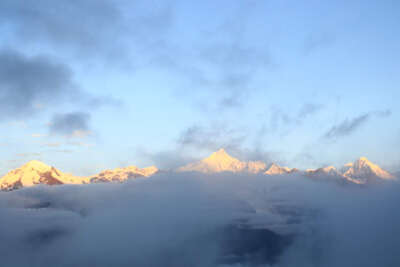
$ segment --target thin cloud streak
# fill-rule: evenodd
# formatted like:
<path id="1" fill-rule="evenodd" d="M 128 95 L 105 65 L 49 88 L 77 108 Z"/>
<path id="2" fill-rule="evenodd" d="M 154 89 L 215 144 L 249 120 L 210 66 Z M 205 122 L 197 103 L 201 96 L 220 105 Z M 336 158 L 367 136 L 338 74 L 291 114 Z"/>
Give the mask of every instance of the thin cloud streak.
<path id="1" fill-rule="evenodd" d="M 338 124 L 333 126 L 323 135 L 323 138 L 328 139 L 335 139 L 351 135 L 352 133 L 356 131 L 369 121 L 374 116 L 383 118 L 387 117 L 391 115 L 391 111 L 390 110 L 387 110 L 383 111 L 379 111 L 371 112 L 355 117 L 351 119 L 347 118 Z"/>

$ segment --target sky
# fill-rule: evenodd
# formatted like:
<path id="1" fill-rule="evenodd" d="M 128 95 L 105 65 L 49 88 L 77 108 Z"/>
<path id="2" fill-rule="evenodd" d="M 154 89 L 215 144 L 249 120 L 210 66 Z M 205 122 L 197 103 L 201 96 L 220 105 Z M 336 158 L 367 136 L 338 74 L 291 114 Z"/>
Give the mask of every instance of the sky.
<path id="1" fill-rule="evenodd" d="M 34 158 L 76 175 L 90 175 L 104 169 L 135 165 L 142 167 L 153 165 L 165 169 L 175 168 L 191 161 L 200 159 L 222 147 L 240 160 L 262 160 L 304 169 L 332 165 L 338 166 L 363 156 L 392 171 L 400 170 L 399 84 L 400 54 L 399 19 L 400 5 L 399 1 L 302 1 L 140 1 L 106 0 L 56 1 L 46 0 L 26 1 L 2 0 L 0 7 L 0 175 Z"/>

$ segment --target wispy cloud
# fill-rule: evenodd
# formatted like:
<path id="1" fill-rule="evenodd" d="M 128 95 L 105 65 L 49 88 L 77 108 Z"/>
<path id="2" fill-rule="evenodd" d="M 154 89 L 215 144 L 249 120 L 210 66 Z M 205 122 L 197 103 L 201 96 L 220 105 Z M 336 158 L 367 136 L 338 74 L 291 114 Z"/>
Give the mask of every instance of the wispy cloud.
<path id="1" fill-rule="evenodd" d="M 335 139 L 351 135 L 353 133 L 360 128 L 369 121 L 372 117 L 376 116 L 377 117 L 387 117 L 391 115 L 391 111 L 390 110 L 387 110 L 383 111 L 378 111 L 366 113 L 356 117 L 350 119 L 348 118 L 344 119 L 343 121 L 338 124 L 331 127 L 323 136 L 326 139 Z"/>
<path id="2" fill-rule="evenodd" d="M 228 149 L 235 149 L 244 141 L 245 137 L 239 130 L 230 129 L 222 124 L 215 124 L 208 128 L 202 126 L 196 125 L 189 127 L 183 131 L 177 141 L 178 145 L 203 150 L 214 151 L 222 147 Z"/>
<path id="3" fill-rule="evenodd" d="M 268 121 L 264 123 L 264 133 L 278 133 L 282 135 L 285 135 L 293 131 L 296 127 L 300 126 L 310 117 L 318 114 L 324 107 L 322 104 L 310 103 L 303 103 L 297 111 L 290 113 L 283 110 L 279 107 L 272 107 L 266 115 Z"/>

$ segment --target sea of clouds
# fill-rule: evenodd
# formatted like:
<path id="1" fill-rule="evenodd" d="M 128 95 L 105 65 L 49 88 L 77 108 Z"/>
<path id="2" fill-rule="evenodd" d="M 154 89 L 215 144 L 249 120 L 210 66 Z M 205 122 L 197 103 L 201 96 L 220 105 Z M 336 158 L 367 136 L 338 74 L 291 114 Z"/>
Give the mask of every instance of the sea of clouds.
<path id="1" fill-rule="evenodd" d="M 109 183 L 82 185 L 40 186 L 8 192 L 0 192 L 0 266 L 96 266 L 100 267 L 111 266 L 222 266 L 335 267 L 373 266 L 400 267 L 400 214 L 397 209 L 400 202 L 400 186 L 396 183 L 368 186 L 339 185 L 334 183 L 312 181 L 298 175 L 278 176 L 251 175 L 226 173 L 210 175 L 195 173 L 171 173 L 165 172 L 150 178 L 134 179 L 124 183 Z"/>

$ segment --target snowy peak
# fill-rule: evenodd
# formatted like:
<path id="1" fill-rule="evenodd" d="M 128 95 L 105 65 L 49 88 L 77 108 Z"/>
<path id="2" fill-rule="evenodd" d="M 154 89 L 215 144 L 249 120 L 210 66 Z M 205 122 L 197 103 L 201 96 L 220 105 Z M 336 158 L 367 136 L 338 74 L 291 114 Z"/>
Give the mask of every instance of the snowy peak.
<path id="1" fill-rule="evenodd" d="M 191 163 L 178 169 L 178 171 L 194 171 L 206 173 L 211 173 L 227 171 L 236 172 L 240 171 L 244 169 L 247 163 L 242 162 L 226 153 L 225 149 L 220 149 L 213 153 L 208 157 L 198 162 Z"/>
<path id="2" fill-rule="evenodd" d="M 33 160 L 18 168 L 9 172 L 5 176 L 0 179 L 0 190 L 11 190 L 23 187 L 27 187 L 39 184 L 55 185 L 60 184 L 81 184 L 85 182 L 83 178 L 73 176 L 69 174 L 65 174 L 61 172 L 53 167 L 49 166 L 42 162 L 35 160 Z"/>
<path id="3" fill-rule="evenodd" d="M 142 169 L 135 166 L 130 166 L 128 167 L 122 168 L 118 168 L 111 170 L 107 170 L 103 171 L 96 175 L 89 177 L 89 181 L 92 182 L 107 182 L 116 181 L 121 182 L 131 178 L 146 177 L 148 177 L 158 172 L 159 170 L 154 166 L 149 167 L 145 168 Z"/>
<path id="4" fill-rule="evenodd" d="M 379 166 L 371 162 L 365 157 L 361 157 L 353 163 L 348 163 L 343 166 L 339 171 L 332 166 L 321 168 L 314 170 L 307 170 L 306 175 L 312 178 L 325 178 L 329 177 L 338 178 L 343 181 L 357 184 L 361 184 L 374 183 L 385 180 L 393 180 L 395 179 L 393 175 L 379 167 Z"/>
<path id="5" fill-rule="evenodd" d="M 224 149 L 219 149 L 219 150 L 213 153 L 207 158 L 206 158 L 201 161 L 211 166 L 215 166 L 218 169 L 224 170 L 225 169 L 229 169 L 233 167 L 239 167 L 243 164 L 237 159 L 232 157 L 228 154 L 226 152 Z"/>
<path id="6" fill-rule="evenodd" d="M 18 168 L 9 172 L 5 176 L 0 179 L 0 190 L 10 190 L 42 184 L 50 185 L 69 184 L 83 184 L 101 182 L 110 182 L 115 181 L 122 182 L 131 178 L 145 177 L 149 177 L 160 171 L 154 166 L 143 168 L 132 166 L 103 171 L 98 174 L 87 177 L 79 177 L 64 173 L 55 168 L 37 160 L 33 160 Z M 339 182 L 341 184 L 365 184 L 396 180 L 400 178 L 400 174 L 393 175 L 371 162 L 366 157 L 361 157 L 353 163 L 346 164 L 339 170 L 332 166 L 316 169 L 310 169 L 300 173 L 307 177 L 316 180 L 322 180 Z M 231 156 L 223 149 L 219 149 L 208 157 L 197 162 L 191 163 L 178 169 L 179 172 L 192 171 L 207 173 L 229 172 L 236 173 L 242 172 L 244 173 L 274 175 L 284 175 L 294 173 L 299 173 L 299 170 L 294 168 L 282 167 L 277 164 L 273 163 L 267 167 L 266 163 L 259 161 L 253 161 L 243 162 Z"/>
<path id="7" fill-rule="evenodd" d="M 340 184 L 347 183 L 353 183 L 355 182 L 351 181 L 342 175 L 335 167 L 331 166 L 315 169 L 309 169 L 305 171 L 305 175 L 311 179 L 327 181 L 339 182 Z"/>
<path id="8" fill-rule="evenodd" d="M 222 148 L 217 151 L 212 153 L 208 158 L 204 159 L 204 161 L 236 161 L 238 160 L 232 157 Z"/>
<path id="9" fill-rule="evenodd" d="M 306 173 L 312 175 L 340 175 L 339 171 L 334 167 L 332 166 L 328 166 L 326 167 L 315 169 L 310 169 L 306 170 Z"/>
<path id="10" fill-rule="evenodd" d="M 297 171 L 297 169 L 291 169 L 287 167 L 282 167 L 274 163 L 273 163 L 269 166 L 268 170 L 264 172 L 264 174 L 269 175 L 279 175 L 292 173 Z"/>
<path id="11" fill-rule="evenodd" d="M 223 149 L 219 149 L 219 150 L 213 153 L 208 157 L 200 161 L 193 163 L 191 163 L 178 169 L 179 172 L 188 171 L 193 171 L 205 173 L 231 172 L 237 173 L 238 172 L 260 173 L 266 169 L 266 164 L 260 161 L 243 162 L 231 156 Z"/>
<path id="12" fill-rule="evenodd" d="M 0 179 L 0 190 L 8 191 L 24 187 L 28 187 L 40 184 L 52 185 L 67 184 L 85 184 L 93 182 L 97 182 L 124 181 L 130 178 L 143 177 L 148 177 L 160 171 L 154 166 L 143 168 L 139 168 L 135 166 L 132 166 L 124 168 L 119 168 L 112 170 L 106 170 L 96 175 L 88 177 L 79 177 L 64 173 L 51 166 L 39 161 L 35 160 L 27 163 L 19 168 L 11 171 Z"/>
<path id="13" fill-rule="evenodd" d="M 371 162 L 365 157 L 361 157 L 356 161 L 352 164 L 346 164 L 343 170 L 344 170 L 343 175 L 349 178 L 354 179 L 362 183 L 375 182 L 381 179 L 386 180 L 392 180 L 396 178 L 394 176 L 377 165 Z"/>
<path id="14" fill-rule="evenodd" d="M 21 167 L 20 169 L 28 171 L 29 170 L 43 171 L 50 170 L 51 168 L 51 167 L 42 162 L 41 162 L 37 160 L 33 160 L 31 161 L 30 161 Z"/>

